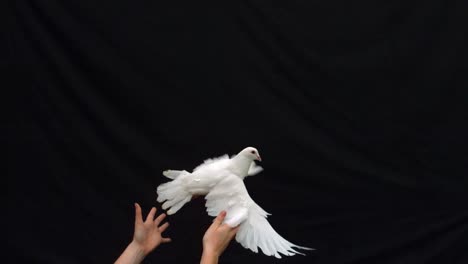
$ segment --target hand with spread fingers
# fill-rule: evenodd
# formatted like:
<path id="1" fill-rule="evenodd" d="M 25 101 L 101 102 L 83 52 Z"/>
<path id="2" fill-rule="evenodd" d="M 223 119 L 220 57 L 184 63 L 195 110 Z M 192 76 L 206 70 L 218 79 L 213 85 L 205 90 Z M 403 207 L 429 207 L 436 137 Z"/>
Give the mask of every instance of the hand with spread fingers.
<path id="1" fill-rule="evenodd" d="M 169 225 L 168 221 L 160 226 L 166 215 L 162 214 L 154 219 L 157 209 L 153 207 L 144 221 L 143 220 L 141 208 L 139 204 L 135 203 L 135 226 L 133 240 L 127 247 L 120 257 L 117 259 L 116 264 L 139 263 L 151 252 L 162 243 L 166 243 L 172 240 L 169 238 L 162 237 L 162 233 L 166 230 Z"/>
<path id="2" fill-rule="evenodd" d="M 146 255 L 152 251 L 162 243 L 166 243 L 171 241 L 171 239 L 162 237 L 162 233 L 166 230 L 169 225 L 168 221 L 162 225 L 160 225 L 166 216 L 165 214 L 160 214 L 155 220 L 154 217 L 157 211 L 154 206 L 149 213 L 145 221 L 143 223 L 141 208 L 136 202 L 135 207 L 135 228 L 133 240 L 144 252 Z"/>
<path id="3" fill-rule="evenodd" d="M 133 239 L 121 255 L 114 264 L 134 264 L 141 263 L 145 257 L 162 243 L 171 242 L 170 238 L 162 237 L 162 233 L 166 230 L 169 225 L 167 222 L 160 225 L 166 216 L 164 213 L 158 216 L 154 219 L 157 209 L 153 207 L 143 222 L 141 207 L 135 202 L 135 226 Z M 201 260 L 201 264 L 217 264 L 219 258 L 238 231 L 239 227 L 231 227 L 223 222 L 226 216 L 226 212 L 222 211 L 215 219 L 206 232 L 203 238 L 203 252 Z"/>
<path id="4" fill-rule="evenodd" d="M 218 263 L 219 258 L 236 234 L 240 226 L 235 227 L 231 227 L 223 222 L 226 215 L 226 211 L 222 211 L 214 220 L 212 224 L 208 229 L 205 234 L 203 238 L 203 252 L 201 262 L 201 264 L 213 264 Z"/>

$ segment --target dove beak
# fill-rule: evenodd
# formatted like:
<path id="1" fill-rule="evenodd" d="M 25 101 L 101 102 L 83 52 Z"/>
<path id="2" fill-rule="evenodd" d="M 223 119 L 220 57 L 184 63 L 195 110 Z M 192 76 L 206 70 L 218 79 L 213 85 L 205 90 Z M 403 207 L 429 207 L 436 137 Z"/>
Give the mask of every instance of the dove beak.
<path id="1" fill-rule="evenodd" d="M 261 162 L 262 160 L 260 156 L 258 155 L 257 154 L 256 159 Z"/>

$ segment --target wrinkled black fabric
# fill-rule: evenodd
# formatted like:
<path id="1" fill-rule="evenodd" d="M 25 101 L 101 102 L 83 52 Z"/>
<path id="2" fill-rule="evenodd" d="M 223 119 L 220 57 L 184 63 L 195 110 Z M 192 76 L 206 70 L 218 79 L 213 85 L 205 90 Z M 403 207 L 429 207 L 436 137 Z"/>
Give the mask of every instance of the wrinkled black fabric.
<path id="1" fill-rule="evenodd" d="M 268 219 L 277 232 L 293 243 L 316 248 L 313 252 L 280 260 L 251 252 L 232 242 L 221 259 L 221 263 L 391 263 L 468 264 L 468 79 L 467 1 L 256 1 L 56 1 L 8 1 L 6 20 L 7 31 L 2 46 L 6 54 L 2 89 L 5 93 L 3 141 L 6 147 L 7 209 L 7 254 L 13 263 L 112 263 L 132 239 L 134 218 L 133 203 L 140 202 L 146 215 L 151 206 L 161 207 L 156 201 L 155 187 L 166 180 L 160 173 L 165 169 L 192 169 L 205 158 L 236 153 L 246 146 L 258 147 L 265 172 L 244 180 L 252 198 L 271 215 Z M 144 263 L 198 263 L 202 251 L 201 239 L 211 220 L 205 211 L 203 198 L 198 198 L 168 219 L 171 225 L 167 232 L 174 242 L 160 246 Z"/>

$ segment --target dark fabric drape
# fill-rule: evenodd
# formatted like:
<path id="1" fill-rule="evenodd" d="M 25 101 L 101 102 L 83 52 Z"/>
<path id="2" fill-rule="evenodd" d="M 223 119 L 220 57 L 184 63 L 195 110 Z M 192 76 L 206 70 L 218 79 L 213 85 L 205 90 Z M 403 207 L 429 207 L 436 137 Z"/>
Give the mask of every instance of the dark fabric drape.
<path id="1" fill-rule="evenodd" d="M 294 243 L 316 248 L 313 252 L 280 260 L 250 252 L 233 241 L 221 259 L 221 263 L 427 263 L 468 264 L 468 67 L 467 1 L 206 1 L 55 1 L 24 0 L 7 2 L 5 40 L 2 46 L 6 52 L 4 112 L 7 191 L 7 254 L 13 263 L 112 263 L 130 241 L 133 233 L 133 202 L 139 202 L 147 213 L 151 206 L 161 207 L 156 201 L 155 187 L 166 180 L 160 173 L 166 169 L 192 169 L 205 158 L 235 153 L 248 146 L 257 147 L 263 159 L 264 172 L 244 181 L 252 198 L 271 215 L 268 219 L 277 232 Z M 201 238 L 212 219 L 206 214 L 203 199 L 199 197 L 167 220 L 172 224 L 167 233 L 174 241 L 160 247 L 145 259 L 146 263 L 197 263 L 201 254 Z"/>

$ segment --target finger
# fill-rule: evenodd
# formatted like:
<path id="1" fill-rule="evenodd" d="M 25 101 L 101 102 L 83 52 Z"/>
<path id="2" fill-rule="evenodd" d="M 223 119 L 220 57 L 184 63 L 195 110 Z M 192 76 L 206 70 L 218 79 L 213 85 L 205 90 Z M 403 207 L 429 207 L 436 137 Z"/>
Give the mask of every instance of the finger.
<path id="1" fill-rule="evenodd" d="M 162 233 L 163 232 L 169 227 L 169 223 L 167 222 L 165 223 L 159 227 L 159 231 Z"/>
<path id="2" fill-rule="evenodd" d="M 212 225 L 216 226 L 214 227 L 219 227 L 222 223 L 223 222 L 225 217 L 226 217 L 226 211 L 221 211 L 219 215 L 215 218 Z"/>
<path id="3" fill-rule="evenodd" d="M 146 222 L 153 221 L 155 213 L 156 213 L 156 208 L 154 207 L 153 206 L 147 217 L 145 221 Z"/>
<path id="4" fill-rule="evenodd" d="M 162 243 L 165 243 L 172 242 L 172 239 L 170 238 L 162 238 Z"/>
<path id="5" fill-rule="evenodd" d="M 219 215 L 214 219 L 213 218 L 213 222 L 207 230 L 206 232 L 211 232 L 216 229 L 219 228 L 223 221 L 226 215 L 226 213 L 225 211 L 221 211 Z"/>
<path id="6" fill-rule="evenodd" d="M 135 222 L 139 223 L 143 222 L 142 218 L 142 214 L 140 205 L 137 203 L 133 204 L 135 205 Z"/>
<path id="7" fill-rule="evenodd" d="M 166 215 L 164 212 L 163 214 L 159 215 L 155 220 L 154 223 L 157 225 L 155 226 L 159 226 L 160 223 L 165 219 Z"/>
<path id="8" fill-rule="evenodd" d="M 241 226 L 237 226 L 237 227 L 231 229 L 229 233 L 231 239 L 236 235 L 240 227 Z"/>

